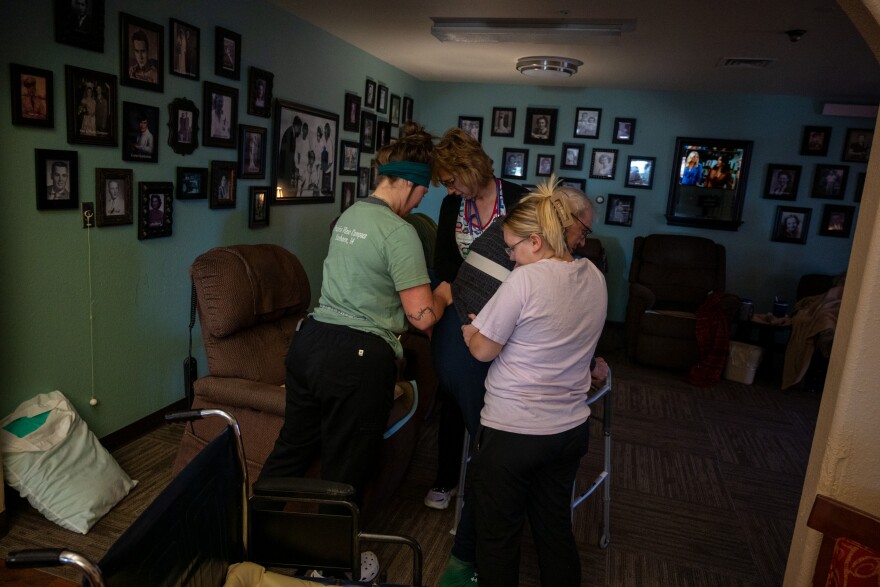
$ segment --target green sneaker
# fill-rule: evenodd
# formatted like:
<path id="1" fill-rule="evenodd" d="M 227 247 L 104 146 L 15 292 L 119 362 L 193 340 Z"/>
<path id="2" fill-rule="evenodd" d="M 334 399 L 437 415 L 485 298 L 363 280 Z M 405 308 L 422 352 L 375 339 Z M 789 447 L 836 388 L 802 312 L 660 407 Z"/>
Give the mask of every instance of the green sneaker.
<path id="1" fill-rule="evenodd" d="M 438 587 L 476 587 L 478 581 L 474 563 L 462 561 L 451 554 L 449 559 L 439 582 Z"/>

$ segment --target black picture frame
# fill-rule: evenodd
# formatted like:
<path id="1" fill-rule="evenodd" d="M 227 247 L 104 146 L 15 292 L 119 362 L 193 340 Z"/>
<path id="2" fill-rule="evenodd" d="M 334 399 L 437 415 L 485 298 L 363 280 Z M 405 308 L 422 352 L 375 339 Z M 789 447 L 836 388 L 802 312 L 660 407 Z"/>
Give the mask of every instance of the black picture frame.
<path id="1" fill-rule="evenodd" d="M 516 148 L 504 148 L 502 159 L 502 170 L 501 177 L 508 179 L 525 179 L 527 173 L 529 150 Z"/>
<path id="2" fill-rule="evenodd" d="M 128 169 L 95 168 L 95 202 L 96 224 L 99 227 L 125 225 L 133 224 L 133 171 Z"/>
<path id="3" fill-rule="evenodd" d="M 78 153 L 74 151 L 35 149 L 36 202 L 37 210 L 77 209 L 79 204 L 78 175 Z"/>
<path id="4" fill-rule="evenodd" d="M 586 107 L 576 107 L 575 124 L 573 134 L 574 138 L 579 138 L 598 139 L 602 113 L 602 108 Z"/>
<path id="5" fill-rule="evenodd" d="M 377 113 L 387 114 L 388 108 L 388 103 L 389 91 L 387 86 L 383 84 L 379 83 L 378 85 L 376 109 Z"/>
<path id="6" fill-rule="evenodd" d="M 635 202 L 635 196 L 624 195 L 609 194 L 606 208 L 605 221 L 605 225 L 631 227 L 633 221 Z"/>
<path id="7" fill-rule="evenodd" d="M 235 208 L 237 203 L 237 161 L 224 161 L 212 160 L 209 164 L 210 181 L 209 206 L 212 209 L 216 209 Z"/>
<path id="8" fill-rule="evenodd" d="M 583 167 L 585 146 L 583 144 L 573 143 L 563 143 L 559 166 L 560 170 L 581 170 Z"/>
<path id="9" fill-rule="evenodd" d="M 274 88 L 274 74 L 266 70 L 251 66 L 248 71 L 248 97 L 247 110 L 248 114 L 265 118 L 271 118 L 271 106 Z"/>
<path id="10" fill-rule="evenodd" d="M 168 144 L 175 153 L 185 155 L 192 154 L 198 147 L 198 140 L 200 127 L 199 122 L 199 110 L 191 100 L 184 98 L 175 98 L 168 106 L 169 113 L 168 124 Z"/>
<path id="11" fill-rule="evenodd" d="M 535 175 L 539 177 L 548 177 L 553 174 L 554 166 L 555 156 L 551 154 L 538 154 L 536 158 L 536 166 Z"/>
<path id="12" fill-rule="evenodd" d="M 466 132 L 479 143 L 482 143 L 483 123 L 483 117 L 473 116 L 460 116 L 458 118 L 458 127 Z"/>
<path id="13" fill-rule="evenodd" d="M 121 142 L 122 160 L 127 161 L 158 163 L 160 142 L 158 141 L 160 112 L 158 107 L 125 101 L 122 104 L 122 111 L 121 126 L 123 138 Z"/>
<path id="14" fill-rule="evenodd" d="M 832 129 L 830 126 L 805 126 L 803 130 L 801 144 L 800 154 L 806 156 L 826 156 L 828 151 Z"/>
<path id="15" fill-rule="evenodd" d="M 842 160 L 848 162 L 854 162 L 867 163 L 869 159 L 871 147 L 873 140 L 874 129 L 866 128 L 848 128 L 845 137 Z"/>
<path id="16" fill-rule="evenodd" d="M 854 202 L 861 202 L 863 192 L 866 179 L 866 172 L 859 172 L 856 177 L 856 185 L 854 193 Z"/>
<path id="17" fill-rule="evenodd" d="M 177 199 L 183 200 L 196 199 L 207 199 L 208 193 L 208 169 L 196 167 L 184 167 L 178 166 L 176 171 Z"/>
<path id="18" fill-rule="evenodd" d="M 736 231 L 742 223 L 742 213 L 750 165 L 750 158 L 753 145 L 752 141 L 724 139 L 677 137 L 673 154 L 669 195 L 666 214 L 667 224 Z"/>
<path id="19" fill-rule="evenodd" d="M 120 13 L 120 83 L 125 86 L 135 87 L 160 93 L 164 91 L 164 28 L 160 25 L 126 13 Z"/>
<path id="20" fill-rule="evenodd" d="M 240 34 L 220 26 L 215 26 L 215 62 L 214 73 L 219 76 L 238 81 L 241 77 L 241 62 L 242 38 Z"/>
<path id="21" fill-rule="evenodd" d="M 344 111 L 343 126 L 343 130 L 351 132 L 359 132 L 360 128 L 361 110 L 361 97 L 354 93 L 346 92 L 345 95 L 343 113 Z"/>
<path id="22" fill-rule="evenodd" d="M 370 168 L 365 166 L 360 166 L 358 169 L 357 198 L 367 198 L 370 194 Z"/>
<path id="23" fill-rule="evenodd" d="M 625 187 L 639 189 L 652 189 L 654 181 L 654 173 L 656 161 L 656 157 L 636 156 L 629 156 L 627 162 L 627 172 L 624 183 Z"/>
<path id="24" fill-rule="evenodd" d="M 93 0 L 83 3 L 74 3 L 69 0 L 54 0 L 55 42 L 102 53 L 104 52 L 105 32 L 105 0 Z M 84 8 L 84 12 L 78 9 Z"/>
<path id="25" fill-rule="evenodd" d="M 366 108 L 375 109 L 376 103 L 377 85 L 375 81 L 369 78 L 366 78 L 365 83 L 363 107 Z"/>
<path id="26" fill-rule="evenodd" d="M 547 145 L 551 146 L 555 145 L 556 129 L 558 118 L 558 109 L 544 108 L 527 108 L 523 142 L 527 144 Z"/>
<path id="27" fill-rule="evenodd" d="M 377 151 L 391 143 L 391 125 L 389 121 L 378 120 L 376 128 L 376 149 Z"/>
<path id="28" fill-rule="evenodd" d="M 356 201 L 356 182 L 341 182 L 341 202 L 340 213 L 344 212 L 349 207 Z"/>
<path id="29" fill-rule="evenodd" d="M 802 170 L 802 166 L 789 164 L 768 164 L 763 197 L 767 199 L 784 200 L 793 201 L 797 199 L 799 184 Z"/>
<path id="30" fill-rule="evenodd" d="M 378 166 L 374 157 L 370 161 L 369 171 L 370 177 L 370 182 L 369 186 L 371 191 L 375 191 L 378 181 Z"/>
<path id="31" fill-rule="evenodd" d="M 252 229 L 257 228 L 263 228 L 269 225 L 271 194 L 271 186 L 252 186 L 249 188 L 248 209 L 248 227 Z"/>
<path id="32" fill-rule="evenodd" d="M 54 75 L 52 71 L 14 63 L 10 63 L 10 80 L 12 125 L 48 128 L 54 128 Z"/>
<path id="33" fill-rule="evenodd" d="M 195 26 L 170 17 L 169 22 L 169 74 L 196 81 L 200 80 L 200 29 Z"/>
<path id="34" fill-rule="evenodd" d="M 390 98 L 389 121 L 392 127 L 400 127 L 401 103 L 401 98 L 399 95 L 391 94 Z"/>
<path id="35" fill-rule="evenodd" d="M 244 179 L 264 179 L 266 175 L 266 153 L 268 149 L 267 134 L 267 128 L 241 124 L 239 128 L 239 178 Z"/>
<path id="36" fill-rule="evenodd" d="M 377 122 L 377 115 L 373 113 L 362 110 L 361 115 L 360 144 L 360 149 L 363 154 L 371 154 L 375 152 L 376 146 Z"/>
<path id="37" fill-rule="evenodd" d="M 811 191 L 811 197 L 815 198 L 841 200 L 845 198 L 849 169 L 849 165 L 825 164 L 817 164 L 815 169 Z"/>
<path id="38" fill-rule="evenodd" d="M 774 222 L 771 234 L 771 241 L 796 244 L 805 244 L 807 239 L 809 224 L 812 212 L 811 208 L 785 206 L 777 206 Z"/>
<path id="39" fill-rule="evenodd" d="M 413 120 L 414 110 L 414 99 L 408 96 L 404 96 L 402 104 L 401 123 L 403 124 L 409 122 Z"/>
<path id="40" fill-rule="evenodd" d="M 203 146 L 236 149 L 237 130 L 238 92 L 236 88 L 207 81 L 203 81 L 203 110 L 205 118 L 203 124 Z"/>
<path id="41" fill-rule="evenodd" d="M 515 133 L 516 108 L 510 107 L 493 107 L 491 136 L 508 137 L 513 137 Z"/>
<path id="42" fill-rule="evenodd" d="M 823 207 L 822 219 L 819 228 L 819 235 L 846 238 L 850 237 L 854 219 L 855 211 L 855 206 L 843 205 L 825 204 Z"/>
<path id="43" fill-rule="evenodd" d="M 340 144 L 339 169 L 338 173 L 342 176 L 357 176 L 358 172 L 360 156 L 359 143 L 355 141 L 342 140 Z"/>
<path id="44" fill-rule="evenodd" d="M 67 129 L 67 142 L 71 144 L 82 144 L 115 147 L 118 143 L 117 129 L 118 125 L 118 113 L 117 106 L 119 98 L 116 75 L 65 65 Z"/>
<path id="45" fill-rule="evenodd" d="M 559 180 L 559 185 L 563 186 L 572 187 L 581 191 L 586 192 L 586 180 L 582 178 L 560 177 Z"/>
<path id="46" fill-rule="evenodd" d="M 612 139 L 612 143 L 617 144 L 633 144 L 636 128 L 636 118 L 615 118 L 613 135 Z"/>
<path id="47" fill-rule="evenodd" d="M 338 114 L 277 98 L 275 102 L 272 182 L 274 202 L 281 204 L 332 203 L 334 199 L 336 180 L 336 146 L 339 134 L 339 118 Z M 316 130 L 322 128 L 320 135 Z"/>
<path id="48" fill-rule="evenodd" d="M 173 184 L 169 182 L 138 182 L 138 239 L 142 240 L 172 236 L 173 220 Z"/>
<path id="49" fill-rule="evenodd" d="M 612 180 L 615 178 L 618 153 L 618 149 L 594 148 L 591 154 L 591 161 L 589 177 L 595 179 L 603 179 Z"/>

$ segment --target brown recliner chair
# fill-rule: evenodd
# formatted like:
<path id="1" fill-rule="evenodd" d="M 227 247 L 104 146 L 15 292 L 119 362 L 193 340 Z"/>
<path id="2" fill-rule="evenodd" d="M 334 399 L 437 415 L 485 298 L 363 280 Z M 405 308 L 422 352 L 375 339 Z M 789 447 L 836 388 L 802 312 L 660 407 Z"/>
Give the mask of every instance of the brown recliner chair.
<path id="1" fill-rule="evenodd" d="M 192 409 L 220 408 L 231 413 L 239 421 L 251 482 L 255 481 L 273 447 L 284 419 L 285 401 L 285 358 L 299 321 L 305 317 L 310 304 L 309 280 L 298 258 L 280 246 L 268 244 L 217 247 L 197 257 L 190 269 L 207 360 L 208 374 L 193 381 Z M 401 372 L 401 381 L 417 380 L 419 406 L 412 415 L 416 395 L 408 384 L 398 384 L 388 428 L 408 416 L 412 416 L 383 445 L 382 463 L 364 497 L 363 520 L 392 494 L 401 483 L 413 454 L 426 407 L 432 401 L 435 387 L 428 338 L 405 335 L 402 339 L 407 356 L 412 358 Z M 188 423 L 173 467 L 176 475 L 225 425 L 220 419 L 210 418 Z M 308 474 L 316 476 L 319 468 L 317 464 Z"/>
<path id="2" fill-rule="evenodd" d="M 635 238 L 629 278 L 629 297 L 626 314 L 627 355 L 641 363 L 673 369 L 688 369 L 701 359 L 696 336 L 696 312 L 712 292 L 724 292 L 726 283 L 726 248 L 709 239 L 691 236 L 654 234 Z M 726 294 L 721 304 L 726 319 L 732 323 L 739 306 L 739 297 Z"/>

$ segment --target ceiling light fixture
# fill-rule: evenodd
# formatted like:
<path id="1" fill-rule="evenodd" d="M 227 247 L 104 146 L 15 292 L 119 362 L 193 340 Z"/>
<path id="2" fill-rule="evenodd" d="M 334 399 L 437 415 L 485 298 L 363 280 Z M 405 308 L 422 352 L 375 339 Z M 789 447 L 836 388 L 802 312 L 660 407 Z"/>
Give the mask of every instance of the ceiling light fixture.
<path id="1" fill-rule="evenodd" d="M 630 32 L 635 30 L 636 19 L 612 20 L 582 20 L 560 19 L 545 20 L 488 18 L 480 19 L 431 17 L 434 23 L 430 32 L 442 42 L 481 43 L 558 44 L 593 44 L 597 42 L 616 42 L 623 32 Z"/>
<path id="2" fill-rule="evenodd" d="M 521 74 L 532 77 L 545 78 L 558 78 L 569 77 L 578 71 L 578 67 L 584 64 L 581 60 L 564 57 L 544 56 L 530 56 L 518 59 L 516 68 Z"/>

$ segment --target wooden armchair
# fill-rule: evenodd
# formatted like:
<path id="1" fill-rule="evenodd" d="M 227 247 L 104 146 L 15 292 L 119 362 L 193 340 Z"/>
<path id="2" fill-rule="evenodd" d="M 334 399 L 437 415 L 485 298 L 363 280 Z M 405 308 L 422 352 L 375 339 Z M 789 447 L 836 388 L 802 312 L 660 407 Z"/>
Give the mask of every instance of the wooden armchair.
<path id="1" fill-rule="evenodd" d="M 839 586 L 856 587 L 876 587 L 880 582 L 880 517 L 862 511 L 825 496 L 817 495 L 807 522 L 807 526 L 822 533 L 823 537 L 813 577 L 813 587 Z"/>

